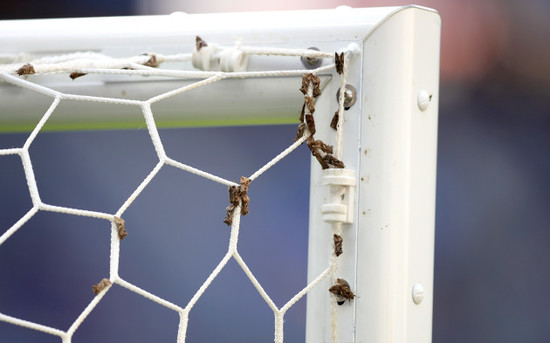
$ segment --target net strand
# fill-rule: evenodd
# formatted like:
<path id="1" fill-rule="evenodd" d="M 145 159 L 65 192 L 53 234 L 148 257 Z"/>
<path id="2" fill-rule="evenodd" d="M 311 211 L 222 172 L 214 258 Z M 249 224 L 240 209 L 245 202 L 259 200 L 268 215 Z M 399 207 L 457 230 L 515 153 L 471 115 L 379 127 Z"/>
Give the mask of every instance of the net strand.
<path id="1" fill-rule="evenodd" d="M 290 76 L 299 76 L 309 73 L 314 75 L 330 72 L 336 67 L 335 62 L 310 70 L 292 70 L 233 72 L 213 72 L 174 70 L 153 68 L 152 64 L 167 62 L 189 62 L 192 54 L 177 54 L 171 55 L 151 54 L 135 56 L 128 58 L 113 58 L 93 52 L 83 52 L 50 57 L 32 58 L 22 55 L 16 58 L 33 64 L 29 67 L 18 63 L 0 65 L 0 79 L 11 84 L 53 98 L 52 102 L 24 143 L 22 148 L 0 149 L 0 156 L 20 155 L 33 207 L 4 233 L 0 237 L 0 246 L 39 211 L 54 212 L 101 219 L 109 221 L 111 230 L 109 279 L 105 279 L 108 284 L 102 288 L 74 321 L 66 332 L 36 323 L 13 317 L 0 313 L 0 321 L 6 322 L 61 337 L 64 343 L 70 343 L 73 335 L 110 289 L 115 284 L 144 297 L 179 314 L 180 320 L 178 327 L 177 343 L 185 342 L 190 312 L 198 300 L 230 260 L 234 259 L 274 314 L 275 323 L 274 338 L 276 343 L 282 343 L 284 338 L 284 314 L 312 289 L 329 276 L 334 279 L 337 268 L 337 259 L 331 260 L 328 267 L 279 309 L 249 268 L 237 250 L 241 215 L 240 204 L 233 213 L 228 251 L 192 297 L 184 308 L 159 297 L 119 277 L 120 242 L 122 238 L 116 222 L 157 175 L 165 164 L 229 187 L 238 184 L 168 157 L 165 151 L 155 122 L 152 104 L 183 93 L 227 79 Z M 29 150 L 37 135 L 55 112 L 59 104 L 67 100 L 108 103 L 140 107 L 153 145 L 159 160 L 151 171 L 114 214 L 47 204 L 41 202 Z M 157 76 L 196 80 L 190 84 L 158 95 L 147 100 L 136 100 L 62 93 L 28 80 L 35 74 L 54 74 L 71 73 L 72 79 L 89 74 L 140 76 Z M 318 58 L 331 58 L 334 53 L 302 49 L 258 48 L 238 45 L 236 49 L 250 55 L 261 55 L 296 56 Z M 295 150 L 312 135 L 308 128 L 302 136 L 250 176 L 248 180 L 253 181 Z M 343 113 L 343 93 L 339 99 L 339 125 L 337 155 L 340 159 Z M 340 79 L 345 86 L 347 68 Z M 313 96 L 310 88 L 307 95 Z"/>
<path id="2" fill-rule="evenodd" d="M 348 54 L 344 53 L 343 66 L 343 70 L 341 75 L 340 84 L 340 92 L 338 102 L 339 106 L 338 110 L 337 139 L 336 152 L 336 156 L 338 159 L 342 159 L 342 146 L 344 126 L 343 125 L 344 121 L 345 105 L 345 91 L 341 91 L 346 89 L 347 78 L 348 70 L 348 65 L 349 59 Z"/>
<path id="3" fill-rule="evenodd" d="M 279 48 L 257 47 L 252 47 L 240 46 L 236 48 L 248 54 L 255 55 L 280 56 L 294 56 L 314 58 L 330 58 L 334 55 L 330 52 L 326 52 L 310 49 L 291 49 Z"/>
<path id="4" fill-rule="evenodd" d="M 153 179 L 165 164 L 164 161 L 159 161 L 153 169 L 128 198 L 114 215 L 120 217 L 129 207 L 137 198 L 145 188 Z"/>
<path id="5" fill-rule="evenodd" d="M 88 217 L 109 220 L 113 220 L 113 215 L 106 213 L 96 211 L 77 209 L 67 207 L 51 205 L 42 203 L 39 205 L 39 209 L 43 211 L 61 213 L 72 215 Z"/>
<path id="6" fill-rule="evenodd" d="M 290 146 L 283 151 L 250 176 L 249 179 L 252 181 L 256 179 L 269 169 L 274 165 L 281 160 L 300 146 L 309 136 L 309 134 L 305 134 L 305 135 L 295 142 Z"/>
<path id="7" fill-rule="evenodd" d="M 35 206 L 30 210 L 14 224 L 5 232 L 0 237 L 0 245 L 1 245 L 12 235 L 21 227 L 32 217 L 36 214 L 39 210 L 38 206 Z"/>
<path id="8" fill-rule="evenodd" d="M 55 98 L 59 97 L 63 98 L 63 93 L 56 91 L 46 87 L 26 80 L 13 75 L 9 74 L 5 72 L 1 72 L 0 77 L 5 81 L 12 84 L 34 92 Z"/>
<path id="9" fill-rule="evenodd" d="M 61 101 L 61 97 L 60 96 L 56 96 L 54 100 L 48 109 L 45 114 L 40 120 L 25 142 L 23 146 L 23 150 L 27 151 L 39 132 L 42 128 L 60 102 Z"/>
<path id="10" fill-rule="evenodd" d="M 107 293 L 112 286 L 113 285 L 108 285 L 105 289 L 95 296 L 92 300 L 81 313 L 69 328 L 66 333 L 67 337 L 72 337 L 74 333 L 83 322 Z"/>
<path id="11" fill-rule="evenodd" d="M 24 171 L 27 184 L 30 194 L 33 205 L 39 207 L 42 205 L 35 176 L 33 169 L 31 160 L 28 149 L 22 149 L 20 155 Z"/>
<path id="12" fill-rule="evenodd" d="M 180 312 L 185 311 L 182 308 L 170 302 L 151 293 L 120 278 L 116 278 L 118 279 L 112 280 L 113 284 L 116 284 L 144 297 L 160 305 L 175 311 Z"/>
<path id="13" fill-rule="evenodd" d="M 154 117 L 151 108 L 150 104 L 145 103 L 141 107 L 142 111 L 149 135 L 151 139 L 156 153 L 160 161 L 166 160 L 167 156 L 163 146 L 161 138 L 155 123 Z"/>
<path id="14" fill-rule="evenodd" d="M 24 149 L 20 148 L 6 148 L 8 149 L 4 149 L 0 150 L 0 156 L 5 155 L 3 156 L 12 155 L 20 155 L 23 153 Z"/>
<path id="15" fill-rule="evenodd" d="M 335 152 L 336 156 L 340 161 L 342 158 L 342 147 L 344 126 L 345 100 L 345 92 L 347 80 L 349 58 L 347 53 L 343 53 L 343 63 L 340 81 L 340 89 L 338 101 L 338 122 L 336 126 L 337 130 L 337 142 Z M 338 343 L 338 306 L 336 297 L 331 297 L 331 335 L 332 343 Z M 338 257 L 333 249 L 331 249 L 330 254 L 331 275 L 330 280 L 330 284 L 333 285 L 336 283 L 339 261 Z M 332 235 L 336 234 L 341 237 L 342 235 L 342 223 L 338 222 L 331 223 Z"/>
<path id="16" fill-rule="evenodd" d="M 333 296 L 331 299 L 331 335 L 332 343 L 338 343 L 338 328 L 337 324 L 338 320 L 338 309 L 337 298 Z M 330 275 L 330 284 L 333 285 L 336 283 L 338 268 L 338 256 L 335 254 L 333 249 L 331 249 L 330 256 L 330 264 L 331 268 Z M 332 230 L 333 234 L 342 235 L 342 223 L 332 223 Z"/>
<path id="17" fill-rule="evenodd" d="M 67 334 L 60 330 L 47 326 L 21 319 L 10 316 L 0 313 L 0 321 L 2 321 L 23 327 L 57 336 L 63 337 Z"/>
<path id="18" fill-rule="evenodd" d="M 119 278 L 119 272 L 120 250 L 120 238 L 118 234 L 118 229 L 113 217 L 113 221 L 111 223 L 110 254 L 109 273 L 109 280 L 115 280 Z"/>

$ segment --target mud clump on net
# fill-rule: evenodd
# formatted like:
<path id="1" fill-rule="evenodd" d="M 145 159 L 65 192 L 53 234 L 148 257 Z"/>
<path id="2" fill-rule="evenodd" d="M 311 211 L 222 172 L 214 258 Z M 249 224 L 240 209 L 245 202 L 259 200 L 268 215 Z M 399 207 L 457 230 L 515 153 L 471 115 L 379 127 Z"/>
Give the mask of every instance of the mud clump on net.
<path id="1" fill-rule="evenodd" d="M 241 215 L 245 215 L 249 213 L 248 206 L 249 208 L 249 198 L 247 194 L 250 182 L 250 179 L 243 176 L 240 179 L 240 185 L 236 186 L 229 186 L 229 197 L 230 205 L 226 209 L 226 215 L 224 221 L 224 223 L 230 226 L 232 225 L 233 217 L 235 209 L 240 205 L 241 207 Z"/>

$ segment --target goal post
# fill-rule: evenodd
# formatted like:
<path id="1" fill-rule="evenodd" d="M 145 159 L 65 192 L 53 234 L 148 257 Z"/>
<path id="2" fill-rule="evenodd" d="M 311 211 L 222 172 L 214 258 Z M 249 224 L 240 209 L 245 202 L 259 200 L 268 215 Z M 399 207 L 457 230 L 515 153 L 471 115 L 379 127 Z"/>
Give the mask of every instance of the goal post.
<path id="1" fill-rule="evenodd" d="M 33 201 L 33 209 L 10 228 L 0 228 L 0 247 L 38 211 L 60 212 L 109 220 L 112 230 L 110 276 L 97 285 L 97 296 L 69 328 L 52 328 L 11 316 L 0 308 L 0 320 L 58 336 L 66 343 L 114 283 L 179 313 L 178 343 L 185 342 L 187 324 L 193 321 L 193 305 L 228 261 L 234 258 L 274 313 L 274 341 L 280 343 L 284 340 L 284 314 L 295 302 L 307 297 L 306 341 L 310 343 L 327 342 L 431 342 L 432 313 L 436 159 L 439 82 L 440 16 L 433 10 L 418 6 L 354 9 L 344 6 L 331 10 L 193 15 L 178 12 L 168 16 L 154 16 L 0 21 L 0 132 L 32 131 L 24 147 L 0 150 L 0 155 L 20 155 Z M 230 187 L 230 201 L 225 220 L 232 227 L 229 248 L 222 261 L 187 304 L 173 304 L 118 277 L 119 244 L 122 239 L 120 217 L 165 164 Z M 117 212 L 112 214 L 64 208 L 42 203 L 32 169 L 28 148 L 39 129 L 62 130 L 143 127 L 143 118 L 160 161 Z M 239 225 L 243 225 L 249 184 L 302 143 L 311 150 L 308 268 L 308 284 L 285 304 L 275 304 L 237 251 Z M 157 129 L 163 127 L 257 125 L 299 124 L 297 140 L 254 174 L 235 183 L 170 158 L 164 151 Z M 107 108 L 97 112 L 97 106 L 82 106 L 84 101 Z"/>
<path id="2" fill-rule="evenodd" d="M 351 84 L 361 85 L 356 97 L 362 101 L 359 106 L 354 105 L 347 111 L 344 141 L 345 160 L 355 172 L 356 184 L 352 223 L 343 228 L 344 242 L 352 241 L 353 245 L 345 247 L 349 252 L 340 257 L 338 274 L 353 285 L 358 298 L 349 305 L 338 308 L 338 334 L 342 342 L 431 342 L 434 233 L 439 51 L 439 15 L 423 8 L 407 7 L 391 12 L 361 37 L 361 59 L 350 65 Z M 312 168 L 310 225 L 309 272 L 314 276 L 326 260 L 325 249 L 332 244 L 326 227 L 317 227 L 314 223 L 323 223 L 319 209 L 327 199 L 317 195 L 325 186 L 314 162 Z M 330 305 L 321 301 L 324 295 L 324 286 L 311 291 L 308 301 L 308 337 L 312 343 L 330 341 Z"/>

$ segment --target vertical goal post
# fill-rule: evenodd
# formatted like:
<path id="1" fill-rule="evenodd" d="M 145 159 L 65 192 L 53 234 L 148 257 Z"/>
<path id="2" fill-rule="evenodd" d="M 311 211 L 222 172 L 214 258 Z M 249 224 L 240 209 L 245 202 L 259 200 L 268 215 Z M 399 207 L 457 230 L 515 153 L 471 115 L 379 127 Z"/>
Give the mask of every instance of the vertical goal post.
<path id="1" fill-rule="evenodd" d="M 436 11 L 418 6 L 354 9 L 343 6 L 333 10 L 191 15 L 183 13 L 159 16 L 0 21 L 0 132 L 32 131 L 52 101 L 52 91 L 63 95 L 61 107 L 55 104 L 44 128 L 50 130 L 133 128 L 143 124 L 136 119 L 134 107 L 107 102 L 115 114 L 104 111 L 99 113 L 75 103 L 85 97 L 117 99 L 118 103 L 135 103 L 142 107 L 154 143 L 156 127 L 298 124 L 298 118 L 307 106 L 303 96 L 311 97 L 311 84 L 306 84 L 303 94 L 298 91 L 305 74 L 312 71 L 319 77 L 321 92 L 314 103 L 315 137 L 334 147 L 334 157 L 344 162 L 345 168 L 323 168 L 316 157 L 311 160 L 308 261 L 308 286 L 294 298 L 307 297 L 306 342 L 431 342 L 433 276 L 437 124 L 439 89 L 440 18 Z M 84 52 L 82 58 L 96 61 L 105 58 L 120 59 L 135 56 L 135 63 L 115 71 L 94 72 L 94 68 L 78 65 L 73 79 L 53 68 L 27 75 L 13 71 L 28 62 L 58 56 L 75 56 Z M 23 320 L 13 319 L 0 308 L 0 320 L 61 336 L 66 343 L 79 325 L 74 325 L 66 332 L 38 326 L 31 327 Z M 246 272 L 245 264 L 236 252 L 240 209 L 247 190 L 235 204 L 237 210 L 227 214 L 234 219 L 230 251 Z M 188 319 L 185 304 L 172 304 L 157 298 L 162 305 L 183 313 L 177 340 L 183 343 Z M 275 314 L 275 342 L 282 343 L 285 305 L 277 309 L 265 294 Z M 31 101 L 17 84 L 28 79 L 33 82 L 32 91 L 45 95 Z M 328 291 L 344 279 L 353 295 L 340 298 Z M 167 59 L 161 65 L 172 71 L 163 76 L 162 70 L 151 72 L 149 64 L 151 56 Z M 336 234 L 341 237 L 342 255 L 335 257 Z M 344 71 L 340 70 L 334 54 L 344 53 Z M 312 129 L 307 120 L 306 108 L 306 134 L 297 144 L 305 142 Z M 7 239 L 6 228 L 0 228 L 0 246 Z M 187 88 L 193 89 L 172 97 L 170 91 Z M 20 153 L 25 164 L 30 162 L 29 151 Z M 46 61 L 44 68 L 61 61 L 57 57 Z M 119 279 L 118 284 L 129 289 L 136 286 Z M 259 291 L 264 291 L 253 276 L 248 276 Z M 214 80 L 208 86 L 192 88 L 206 80 Z M 202 51 L 198 35 L 209 48 Z M 181 163 L 170 159 L 169 164 L 183 168 Z M 251 176 L 252 181 L 261 174 L 261 170 Z M 146 105 L 142 101 L 159 98 Z M 335 112 L 341 115 L 334 124 Z"/>

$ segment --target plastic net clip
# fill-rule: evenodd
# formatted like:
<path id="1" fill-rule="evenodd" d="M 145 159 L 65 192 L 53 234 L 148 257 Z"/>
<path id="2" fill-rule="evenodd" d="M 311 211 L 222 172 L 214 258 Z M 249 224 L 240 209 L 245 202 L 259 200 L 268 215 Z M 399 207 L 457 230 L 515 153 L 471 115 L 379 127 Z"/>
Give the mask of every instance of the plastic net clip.
<path id="1" fill-rule="evenodd" d="M 211 43 L 207 45 L 202 46 L 198 49 L 194 49 L 192 53 L 192 64 L 195 68 L 206 71 L 238 72 L 242 72 L 247 71 L 249 55 L 237 48 L 223 48 Z"/>
<path id="2" fill-rule="evenodd" d="M 355 200 L 355 188 L 356 184 L 355 171 L 350 169 L 344 169 L 331 168 L 323 170 L 322 184 L 328 186 L 328 193 L 327 202 L 323 204 L 321 209 L 323 221 L 331 223 L 334 222 L 348 223 L 348 224 L 353 222 L 353 204 Z"/>

